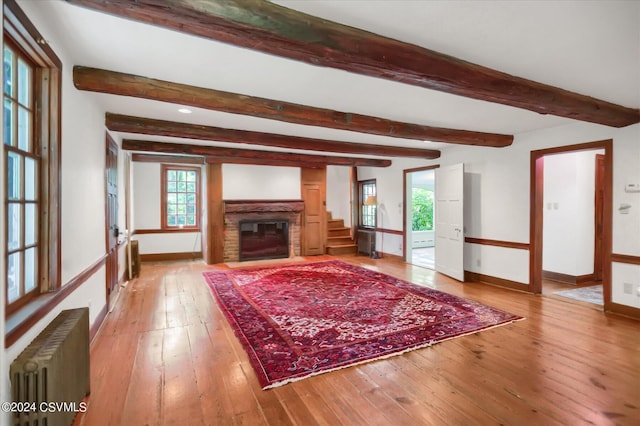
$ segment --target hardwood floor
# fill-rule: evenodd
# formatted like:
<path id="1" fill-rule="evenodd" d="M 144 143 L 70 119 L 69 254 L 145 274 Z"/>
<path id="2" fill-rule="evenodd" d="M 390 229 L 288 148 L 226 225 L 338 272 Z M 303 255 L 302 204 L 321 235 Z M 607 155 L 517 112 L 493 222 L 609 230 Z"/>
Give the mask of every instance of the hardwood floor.
<path id="1" fill-rule="evenodd" d="M 454 339 L 398 356 L 312 377 L 267 391 L 261 390 L 247 356 L 218 308 L 200 273 L 209 267 L 199 262 L 143 264 L 140 278 L 130 282 L 122 291 L 117 307 L 108 315 L 91 348 L 91 391 L 87 413 L 76 418 L 75 425 L 420 425 L 471 425 L 498 424 L 521 425 L 637 425 L 640 414 L 640 322 L 604 313 L 577 303 L 544 296 L 536 296 L 476 283 L 459 283 L 427 269 L 387 259 L 372 260 L 367 257 L 350 255 L 338 258 L 417 283 L 471 299 L 526 317 L 523 321 Z M 320 256 L 311 259 L 318 260 L 334 257 Z"/>

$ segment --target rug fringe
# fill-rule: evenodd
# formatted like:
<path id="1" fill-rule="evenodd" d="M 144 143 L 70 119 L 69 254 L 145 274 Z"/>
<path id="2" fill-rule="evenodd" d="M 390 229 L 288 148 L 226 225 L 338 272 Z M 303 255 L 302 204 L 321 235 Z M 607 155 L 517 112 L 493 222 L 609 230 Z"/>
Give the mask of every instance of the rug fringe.
<path id="1" fill-rule="evenodd" d="M 499 327 L 527 319 L 525 317 L 521 317 L 511 320 L 490 326 L 454 336 L 448 337 L 442 340 L 434 341 L 433 339 L 423 344 L 413 347 L 407 348 L 401 351 L 387 354 L 377 357 L 356 362 L 326 370 L 313 372 L 303 376 L 293 378 L 289 378 L 282 381 L 272 383 L 262 388 L 262 390 L 267 390 L 279 387 L 288 384 L 323 374 L 372 362 L 386 359 L 401 355 L 409 352 L 430 347 L 437 344 L 450 340 L 474 334 L 478 332 L 490 330 Z"/>

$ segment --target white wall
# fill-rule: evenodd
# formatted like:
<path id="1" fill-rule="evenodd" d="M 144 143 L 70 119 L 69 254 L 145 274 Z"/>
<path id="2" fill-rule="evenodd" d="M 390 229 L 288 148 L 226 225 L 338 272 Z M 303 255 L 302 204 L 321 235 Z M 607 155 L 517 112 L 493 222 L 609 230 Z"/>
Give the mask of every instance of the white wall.
<path id="1" fill-rule="evenodd" d="M 631 179 L 638 179 L 640 164 L 640 124 L 619 129 L 587 123 L 576 122 L 570 125 L 516 135 L 513 145 L 505 148 L 486 148 L 467 146 L 452 147 L 442 151 L 442 158 L 435 160 L 394 159 L 392 166 L 385 168 L 358 168 L 359 179 L 376 178 L 378 186 L 378 201 L 387 207 L 383 220 L 384 228 L 402 230 L 402 173 L 404 169 L 436 164 L 445 165 L 465 162 L 465 236 L 469 237 L 529 243 L 530 155 L 532 150 L 610 139 L 614 140 L 613 168 L 614 182 L 613 252 L 638 256 L 640 251 L 640 194 L 624 193 L 624 183 Z M 471 271 L 528 284 L 529 255 L 526 250 L 479 247 L 466 243 L 465 269 Z M 612 283 L 613 302 L 633 306 L 638 303 L 638 296 L 624 294 L 618 264 L 613 263 L 614 279 Z M 401 238 L 390 235 L 384 235 L 384 247 L 378 245 L 380 250 L 390 253 L 398 253 L 396 244 L 401 244 Z M 618 214 L 618 208 L 621 203 L 632 204 L 628 215 Z M 378 244 L 382 244 L 378 235 Z"/>
<path id="2" fill-rule="evenodd" d="M 133 197 L 132 198 L 133 209 L 134 213 L 133 218 L 133 229 L 160 229 L 161 225 L 161 166 L 159 163 L 137 162 L 132 162 Z"/>
<path id="3" fill-rule="evenodd" d="M 346 227 L 351 227 L 350 196 L 351 177 L 350 173 L 351 167 L 343 166 L 327 166 L 326 175 L 326 209 L 331 212 L 334 219 L 343 219 Z"/>
<path id="4" fill-rule="evenodd" d="M 266 199 L 279 200 L 292 199 L 301 200 L 300 168 L 233 164 L 223 164 L 222 168 L 223 182 L 223 199 L 227 200 L 248 199 Z"/>
<path id="5" fill-rule="evenodd" d="M 161 230 L 161 163 L 132 162 L 133 200 L 133 230 L 145 229 L 150 230 Z M 180 232 L 176 233 L 138 234 L 131 238 L 138 240 L 140 254 L 180 253 L 189 252 L 200 252 L 202 249 L 200 232 Z"/>
<path id="6" fill-rule="evenodd" d="M 586 275 L 594 272 L 595 206 L 594 202 L 595 190 L 595 154 L 604 154 L 604 150 L 575 152 L 544 156 L 544 199 L 543 222 L 543 270 L 575 276 Z"/>
<path id="7" fill-rule="evenodd" d="M 72 62 L 55 36 L 54 29 L 49 27 L 47 17 L 42 15 L 36 2 L 21 1 L 20 5 L 63 62 L 62 101 L 62 150 L 61 203 L 62 225 L 61 231 L 62 247 L 62 266 L 61 275 L 63 285 L 105 255 L 105 179 L 104 175 L 105 159 L 105 139 L 104 112 L 92 102 L 89 95 L 74 88 L 72 77 Z M 105 282 L 105 271 L 104 266 L 36 324 L 14 344 L 3 352 L 1 370 L 1 400 L 10 401 L 8 370 L 11 362 L 38 333 L 62 310 L 90 306 L 90 324 L 94 323 L 98 315 L 106 305 Z M 10 424 L 8 413 L 3 413 L 0 424 Z M 2 337 L 4 341 L 4 326 L 1 326 Z M 0 187 L 4 187 L 3 180 Z"/>

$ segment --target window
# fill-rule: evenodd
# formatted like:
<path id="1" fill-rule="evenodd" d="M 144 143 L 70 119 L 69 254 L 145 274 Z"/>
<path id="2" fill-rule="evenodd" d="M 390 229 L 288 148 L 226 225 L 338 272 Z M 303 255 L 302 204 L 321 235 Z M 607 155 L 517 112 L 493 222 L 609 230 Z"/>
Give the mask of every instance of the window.
<path id="1" fill-rule="evenodd" d="M 11 314 L 41 292 L 57 290 L 60 286 L 60 238 L 59 181 L 60 77 L 61 64 L 59 60 L 13 0 L 5 0 L 3 7 L 4 18 L 3 51 L 3 133 L 6 190 L 4 203 L 6 240 L 5 244 L 6 264 L 5 287 L 6 313 Z"/>
<path id="2" fill-rule="evenodd" d="M 376 188 L 376 180 L 359 181 L 359 209 L 360 215 L 359 219 L 360 227 L 369 228 L 376 228 L 376 222 L 377 199 Z"/>
<path id="3" fill-rule="evenodd" d="M 38 271 L 37 256 L 39 243 L 37 228 L 39 212 L 37 173 L 40 168 L 40 159 L 33 138 L 33 115 L 34 103 L 32 95 L 33 89 L 32 77 L 34 68 L 28 59 L 9 43 L 4 45 L 4 136 L 7 177 L 6 209 L 7 219 L 7 302 L 10 304 L 36 289 Z"/>
<path id="4" fill-rule="evenodd" d="M 162 165 L 162 223 L 164 229 L 199 228 L 199 207 L 198 207 L 200 179 L 200 170 L 196 168 L 180 167 L 176 166 Z"/>

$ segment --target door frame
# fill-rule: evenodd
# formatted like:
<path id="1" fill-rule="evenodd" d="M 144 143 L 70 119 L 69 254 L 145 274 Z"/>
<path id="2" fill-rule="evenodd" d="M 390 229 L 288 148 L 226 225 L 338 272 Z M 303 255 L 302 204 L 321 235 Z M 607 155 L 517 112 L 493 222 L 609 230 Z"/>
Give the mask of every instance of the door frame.
<path id="1" fill-rule="evenodd" d="M 407 174 L 423 171 L 430 170 L 434 170 L 440 167 L 438 163 L 437 165 L 426 166 L 422 167 L 407 169 L 403 169 L 403 200 L 402 204 L 403 208 L 402 235 L 403 240 L 402 249 L 402 256 L 405 261 L 407 261 L 407 251 L 406 247 L 407 241 L 407 233 L 408 231 L 406 226 L 407 220 L 408 209 L 407 208 Z"/>
<path id="2" fill-rule="evenodd" d="M 602 275 L 604 306 L 604 311 L 611 310 L 611 269 L 613 206 L 613 139 L 598 141 L 531 151 L 530 166 L 530 291 L 535 294 L 542 294 L 543 209 L 544 205 L 544 156 L 549 155 L 572 152 L 604 149 L 604 164 L 602 201 L 603 205 L 602 225 Z"/>
<path id="3" fill-rule="evenodd" d="M 596 154 L 595 159 L 595 187 L 594 201 L 595 207 L 594 230 L 594 281 L 602 281 L 603 269 L 603 239 L 603 216 L 604 210 L 603 193 L 600 189 L 604 187 L 605 164 L 605 156 L 601 154 Z"/>
<path id="4" fill-rule="evenodd" d="M 118 213 L 118 156 L 119 146 L 110 135 L 106 132 L 105 167 L 105 244 L 107 257 L 106 260 L 106 272 L 105 281 L 106 300 L 108 307 L 113 296 L 114 298 L 118 291 L 119 272 L 118 259 L 119 255 L 118 248 L 118 236 L 112 233 L 117 229 Z M 116 188 L 116 202 L 115 211 L 110 211 L 109 198 L 109 170 L 114 165 Z M 112 230 L 109 220 L 111 215 L 115 215 L 116 228 Z M 111 152 L 115 152 L 114 164 L 110 163 Z"/>

